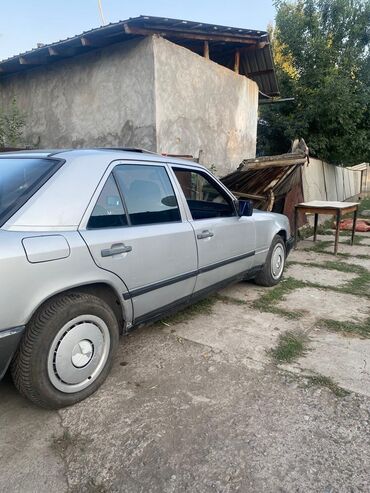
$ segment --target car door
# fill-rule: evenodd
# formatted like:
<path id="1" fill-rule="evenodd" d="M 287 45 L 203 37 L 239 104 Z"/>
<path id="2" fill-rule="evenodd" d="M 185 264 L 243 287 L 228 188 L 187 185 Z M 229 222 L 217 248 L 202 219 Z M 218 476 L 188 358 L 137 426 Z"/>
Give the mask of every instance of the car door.
<path id="1" fill-rule="evenodd" d="M 253 217 L 240 217 L 237 213 L 233 198 L 216 179 L 204 170 L 197 168 L 173 166 L 172 169 L 181 188 L 188 207 L 190 223 L 194 230 L 198 251 L 198 275 L 194 294 L 200 294 L 206 291 L 222 285 L 248 271 L 253 265 L 255 249 L 255 226 Z"/>
<path id="2" fill-rule="evenodd" d="M 123 296 L 132 299 L 135 322 L 140 322 L 155 316 L 162 310 L 180 302 L 188 302 L 195 285 L 197 270 L 197 252 L 193 229 L 183 217 L 184 213 L 178 202 L 165 165 L 142 163 L 126 163 L 116 165 L 101 191 L 85 230 L 81 232 L 98 266 L 115 273 L 123 280 L 129 290 Z"/>

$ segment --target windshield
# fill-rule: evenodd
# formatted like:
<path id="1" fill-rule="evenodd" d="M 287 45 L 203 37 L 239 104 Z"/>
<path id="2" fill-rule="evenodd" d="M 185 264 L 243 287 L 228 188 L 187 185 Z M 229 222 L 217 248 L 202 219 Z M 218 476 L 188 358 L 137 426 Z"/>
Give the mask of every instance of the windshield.
<path id="1" fill-rule="evenodd" d="M 41 187 L 60 166 L 62 162 L 57 160 L 37 158 L 24 158 L 16 157 L 12 158 L 8 157 L 6 158 L 0 158 L 0 227 Z"/>

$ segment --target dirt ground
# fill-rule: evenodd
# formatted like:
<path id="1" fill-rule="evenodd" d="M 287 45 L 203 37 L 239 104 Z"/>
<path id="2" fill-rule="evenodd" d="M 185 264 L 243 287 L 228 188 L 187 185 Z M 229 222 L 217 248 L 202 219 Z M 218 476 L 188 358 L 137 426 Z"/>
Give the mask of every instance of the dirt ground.
<path id="1" fill-rule="evenodd" d="M 324 235 L 316 245 L 308 238 L 291 254 L 283 282 L 275 288 L 262 288 L 250 283 L 240 283 L 188 310 L 153 326 L 142 328 L 122 339 L 113 370 L 103 387 L 92 397 L 74 407 L 55 412 L 38 409 L 19 396 L 8 377 L 0 385 L 0 492 L 156 492 L 160 493 L 181 492 L 369 492 L 370 486 L 370 233 L 357 234 L 358 244 L 350 247 L 346 236 L 342 237 L 338 257 L 332 255 L 331 235 Z"/>

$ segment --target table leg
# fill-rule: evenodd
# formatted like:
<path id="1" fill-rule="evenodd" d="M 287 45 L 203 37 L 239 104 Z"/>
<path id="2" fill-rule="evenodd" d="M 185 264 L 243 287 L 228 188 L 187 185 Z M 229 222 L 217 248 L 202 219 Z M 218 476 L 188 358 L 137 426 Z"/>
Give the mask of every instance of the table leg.
<path id="1" fill-rule="evenodd" d="M 341 218 L 341 214 L 340 210 L 337 210 L 336 217 L 336 229 L 335 238 L 334 251 L 334 255 L 337 255 L 338 250 L 339 232 L 340 222 Z"/>
<path id="2" fill-rule="evenodd" d="M 354 241 L 356 226 L 357 218 L 358 208 L 354 211 L 353 218 L 353 224 L 351 240 L 351 245 L 355 244 L 354 243 Z"/>
<path id="3" fill-rule="evenodd" d="M 316 242 L 317 238 L 317 234 L 318 220 L 318 215 L 319 217 L 318 213 L 315 213 L 314 222 L 314 237 L 313 241 Z"/>
<path id="4" fill-rule="evenodd" d="M 297 245 L 297 241 L 298 223 L 298 210 L 295 206 L 294 217 L 294 247 L 295 249 Z"/>

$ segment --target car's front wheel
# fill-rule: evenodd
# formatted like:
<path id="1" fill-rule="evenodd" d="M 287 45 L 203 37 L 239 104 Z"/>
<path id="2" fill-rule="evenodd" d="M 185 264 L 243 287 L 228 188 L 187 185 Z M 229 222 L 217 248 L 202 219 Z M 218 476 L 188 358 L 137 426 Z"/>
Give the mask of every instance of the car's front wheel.
<path id="1" fill-rule="evenodd" d="M 260 272 L 255 279 L 256 283 L 263 286 L 273 286 L 279 283 L 283 274 L 284 269 L 285 265 L 286 255 L 286 250 L 283 238 L 279 235 L 275 235 L 273 239 L 263 268 Z"/>
<path id="2" fill-rule="evenodd" d="M 114 353 L 118 345 L 119 329 L 117 320 L 111 307 L 98 297 L 83 293 L 70 293 L 56 297 L 41 307 L 27 326 L 26 331 L 12 366 L 13 380 L 20 393 L 39 406 L 51 409 L 56 409 L 74 404 L 84 399 L 97 390 L 104 381 L 110 370 Z"/>

